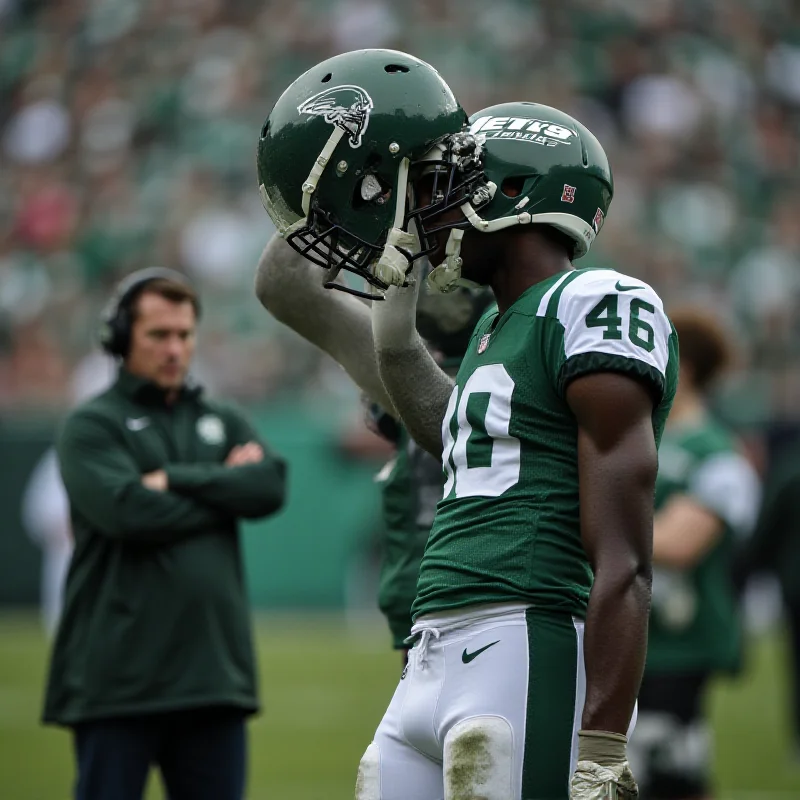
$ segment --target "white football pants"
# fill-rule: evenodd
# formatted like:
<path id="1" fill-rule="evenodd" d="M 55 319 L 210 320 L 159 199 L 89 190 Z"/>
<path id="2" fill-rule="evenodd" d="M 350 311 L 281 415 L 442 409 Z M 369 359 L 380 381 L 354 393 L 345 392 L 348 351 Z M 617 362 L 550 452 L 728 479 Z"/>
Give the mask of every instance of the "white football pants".
<path id="1" fill-rule="evenodd" d="M 585 697 L 585 676 L 583 654 L 583 621 L 562 613 L 540 611 L 517 605 L 483 605 L 418 620 L 412 631 L 420 636 L 409 655 L 409 663 L 385 715 L 359 766 L 355 800 L 566 800 L 577 753 L 577 738 Z"/>

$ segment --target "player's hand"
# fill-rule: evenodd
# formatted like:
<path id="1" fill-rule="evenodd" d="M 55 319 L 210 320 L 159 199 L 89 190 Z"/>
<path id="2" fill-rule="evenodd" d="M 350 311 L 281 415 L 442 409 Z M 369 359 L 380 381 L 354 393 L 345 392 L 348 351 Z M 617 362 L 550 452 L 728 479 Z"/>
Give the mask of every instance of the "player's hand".
<path id="1" fill-rule="evenodd" d="M 162 492 L 167 491 L 168 487 L 168 477 L 166 471 L 162 470 L 157 470 L 152 472 L 144 474 L 141 479 L 143 485 L 150 490 Z"/>
<path id="2" fill-rule="evenodd" d="M 627 761 L 626 748 L 627 738 L 620 734 L 603 731 L 582 731 L 579 734 L 578 762 L 570 784 L 570 800 L 636 800 L 638 796 L 638 788 Z"/>
<path id="3" fill-rule="evenodd" d="M 384 295 L 384 300 L 372 302 L 372 324 L 374 344 L 378 351 L 406 346 L 416 338 L 416 306 L 422 269 L 422 259 L 417 259 L 412 270 L 406 277 L 407 286 L 390 286 Z"/>
<path id="4" fill-rule="evenodd" d="M 245 444 L 235 446 L 230 452 L 224 462 L 226 466 L 239 466 L 261 462 L 264 457 L 264 451 L 260 444 L 256 442 L 249 442 Z"/>

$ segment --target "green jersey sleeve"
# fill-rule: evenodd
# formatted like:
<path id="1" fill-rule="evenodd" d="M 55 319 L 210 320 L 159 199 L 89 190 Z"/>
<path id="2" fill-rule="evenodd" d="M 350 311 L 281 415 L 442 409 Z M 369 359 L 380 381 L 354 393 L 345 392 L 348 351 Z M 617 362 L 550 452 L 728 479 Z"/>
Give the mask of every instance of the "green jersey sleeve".
<path id="1" fill-rule="evenodd" d="M 671 345 L 672 326 L 664 311 L 662 301 L 651 287 L 640 280 L 626 276 L 612 270 L 595 270 L 589 269 L 567 275 L 548 302 L 550 313 L 555 313 L 563 330 L 563 350 L 557 374 L 557 389 L 562 394 L 571 380 L 591 372 L 613 371 L 632 375 L 652 385 L 661 399 L 666 389 L 669 360 L 674 349 Z"/>

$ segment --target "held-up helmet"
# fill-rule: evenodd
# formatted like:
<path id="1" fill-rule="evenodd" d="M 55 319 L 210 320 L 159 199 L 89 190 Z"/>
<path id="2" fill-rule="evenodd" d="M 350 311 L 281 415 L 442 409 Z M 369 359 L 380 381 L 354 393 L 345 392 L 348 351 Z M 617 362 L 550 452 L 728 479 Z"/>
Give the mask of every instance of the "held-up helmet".
<path id="1" fill-rule="evenodd" d="M 449 192 L 463 197 L 466 184 L 478 178 L 466 114 L 441 76 L 428 64 L 403 52 L 381 49 L 348 52 L 321 62 L 294 81 L 279 98 L 262 127 L 256 161 L 262 201 L 279 232 L 304 257 L 330 270 L 327 286 L 342 268 L 362 276 L 373 286 L 384 290 L 390 283 L 401 284 L 415 259 L 434 248 L 427 242 L 420 243 L 409 229 L 408 170 L 425 157 L 448 175 Z M 440 193 L 432 211 L 440 211 L 449 198 Z"/>

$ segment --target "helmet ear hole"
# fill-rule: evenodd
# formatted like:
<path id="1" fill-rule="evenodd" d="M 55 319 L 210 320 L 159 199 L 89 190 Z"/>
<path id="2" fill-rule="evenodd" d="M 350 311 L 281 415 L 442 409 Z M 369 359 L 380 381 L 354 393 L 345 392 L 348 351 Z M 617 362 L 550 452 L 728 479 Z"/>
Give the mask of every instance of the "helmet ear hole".
<path id="1" fill-rule="evenodd" d="M 500 188 L 502 193 L 507 197 L 511 198 L 518 197 L 523 191 L 525 178 L 518 176 L 504 178 Z"/>

